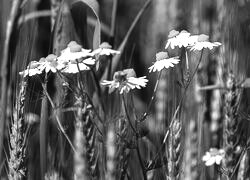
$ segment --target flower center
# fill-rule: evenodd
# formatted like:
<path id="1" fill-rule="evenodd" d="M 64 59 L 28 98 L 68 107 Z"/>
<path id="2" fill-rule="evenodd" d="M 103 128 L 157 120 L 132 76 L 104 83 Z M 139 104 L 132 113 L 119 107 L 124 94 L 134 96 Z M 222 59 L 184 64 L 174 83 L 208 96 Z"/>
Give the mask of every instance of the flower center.
<path id="1" fill-rule="evenodd" d="M 205 42 L 209 40 L 209 36 L 202 34 L 198 36 L 198 42 Z"/>
<path id="2" fill-rule="evenodd" d="M 32 69 L 34 69 L 38 67 L 39 65 L 40 64 L 35 61 L 31 61 L 33 62 L 30 62 L 29 68 Z"/>
<path id="3" fill-rule="evenodd" d="M 74 53 L 75 52 L 81 52 L 82 47 L 79 45 L 76 44 L 69 47 L 70 48 L 70 52 Z"/>
<path id="4" fill-rule="evenodd" d="M 104 42 L 98 47 L 105 49 L 111 49 L 113 47 L 111 45 L 106 42 Z"/>
<path id="5" fill-rule="evenodd" d="M 179 36 L 179 31 L 173 30 L 169 32 L 168 38 L 172 38 L 177 36 L 178 34 Z"/>
<path id="6" fill-rule="evenodd" d="M 166 52 L 160 52 L 156 54 L 156 61 L 158 61 L 169 58 L 168 53 Z"/>
<path id="7" fill-rule="evenodd" d="M 127 80 L 127 74 L 122 71 L 117 71 L 119 72 L 115 72 L 113 79 L 118 82 L 123 82 Z"/>
<path id="8" fill-rule="evenodd" d="M 52 62 L 55 61 L 56 57 L 57 58 L 54 54 L 51 54 L 47 56 L 45 60 L 48 62 Z"/>
<path id="9" fill-rule="evenodd" d="M 77 45 L 79 44 L 75 41 L 71 41 L 67 46 L 68 47 L 75 46 L 73 45 Z"/>

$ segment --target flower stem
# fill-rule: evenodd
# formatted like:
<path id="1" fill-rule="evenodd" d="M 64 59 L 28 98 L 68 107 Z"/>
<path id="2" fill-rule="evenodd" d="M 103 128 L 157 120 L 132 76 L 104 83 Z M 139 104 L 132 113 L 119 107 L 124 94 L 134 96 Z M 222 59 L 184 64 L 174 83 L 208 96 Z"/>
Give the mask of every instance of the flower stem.
<path id="1" fill-rule="evenodd" d="M 136 135 L 137 135 L 137 131 L 136 130 L 133 126 L 129 116 L 128 114 L 127 107 L 126 107 L 124 95 L 122 95 L 122 100 L 124 107 L 125 113 L 130 126 L 131 126 L 132 129 L 135 134 Z"/>
<path id="2" fill-rule="evenodd" d="M 162 70 L 161 70 L 158 75 L 157 80 L 154 87 L 153 94 L 150 101 L 146 111 L 143 115 L 141 119 L 140 118 L 139 122 L 143 122 L 145 120 L 149 113 L 149 111 L 152 105 L 154 99 L 156 95 L 156 93 L 159 83 L 160 77 L 161 79 Z"/>

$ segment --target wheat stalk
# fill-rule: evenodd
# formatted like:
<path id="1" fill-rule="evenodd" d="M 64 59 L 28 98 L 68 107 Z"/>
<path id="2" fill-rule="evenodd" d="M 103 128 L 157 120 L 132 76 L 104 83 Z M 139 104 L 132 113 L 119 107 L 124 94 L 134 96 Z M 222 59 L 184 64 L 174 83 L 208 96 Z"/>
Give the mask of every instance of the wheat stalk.
<path id="1" fill-rule="evenodd" d="M 239 105 L 240 90 L 237 88 L 235 76 L 230 72 L 227 77 L 226 81 L 226 85 L 225 83 L 227 89 L 224 95 L 224 129 L 223 133 L 224 137 L 223 137 L 225 153 L 225 158 L 223 164 L 224 168 L 227 172 L 227 178 L 229 178 L 232 174 L 235 166 L 237 162 L 237 159 L 236 148 L 238 144 L 238 140 L 239 136 L 237 134 L 239 122 L 239 120 L 237 112 Z"/>
<path id="2" fill-rule="evenodd" d="M 76 105 L 78 105 L 77 115 L 76 116 L 75 131 L 75 135 L 74 140 L 76 151 L 74 155 L 74 171 L 75 175 L 74 179 L 77 180 L 85 179 L 88 177 L 87 174 L 86 154 L 86 149 L 85 144 L 86 144 L 84 135 L 83 134 L 83 124 L 82 120 L 83 116 L 82 101 L 80 97 L 76 102 Z"/>
<path id="3" fill-rule="evenodd" d="M 128 133 L 128 127 L 125 119 L 123 118 L 119 118 L 117 125 L 118 123 L 117 130 L 118 128 L 119 136 L 117 144 L 117 153 L 116 158 L 117 156 L 117 162 L 119 169 L 119 171 L 117 179 L 124 180 L 126 175 L 128 163 L 128 158 L 129 152 L 126 151 L 127 145 L 125 141 L 127 137 Z"/>
<path id="4" fill-rule="evenodd" d="M 77 163 L 76 166 L 77 169 L 82 169 L 80 174 L 76 176 L 79 177 L 83 176 L 83 171 L 85 174 L 85 176 L 90 177 L 88 178 L 94 179 L 98 176 L 97 171 L 97 162 L 98 158 L 97 154 L 97 150 L 95 146 L 96 130 L 91 118 L 92 118 L 91 113 L 87 106 L 86 101 L 84 101 L 82 97 L 77 97 L 76 106 L 77 104 L 78 108 L 76 120 L 76 131 L 75 142 L 78 147 L 77 148 L 77 156 L 81 155 L 81 163 Z M 74 160 L 78 161 L 77 159 Z"/>
<path id="5" fill-rule="evenodd" d="M 13 120 L 10 131 L 10 157 L 8 161 L 8 165 L 9 169 L 8 178 L 11 180 L 20 180 L 24 178 L 26 174 L 25 159 L 25 153 L 26 147 L 25 149 L 26 144 L 25 139 L 25 126 L 24 128 L 25 122 L 24 110 L 25 106 L 25 97 L 27 85 L 27 81 L 23 80 L 21 83 L 20 90 L 15 109 L 16 114 L 13 115 Z"/>

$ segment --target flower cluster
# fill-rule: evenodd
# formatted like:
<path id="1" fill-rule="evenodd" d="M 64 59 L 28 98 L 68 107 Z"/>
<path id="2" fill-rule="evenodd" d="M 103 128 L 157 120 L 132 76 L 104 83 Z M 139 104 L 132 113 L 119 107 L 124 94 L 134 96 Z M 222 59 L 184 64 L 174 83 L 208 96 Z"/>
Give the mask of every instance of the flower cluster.
<path id="1" fill-rule="evenodd" d="M 203 49 L 208 49 L 212 50 L 215 47 L 217 47 L 221 45 L 221 43 L 217 42 L 209 42 L 209 38 L 208 36 L 203 34 L 197 35 L 192 35 L 188 32 L 184 30 L 183 30 L 180 32 L 175 30 L 171 30 L 168 36 L 168 40 L 165 48 L 166 50 L 169 46 L 172 50 L 173 49 L 176 47 L 180 47 L 178 48 L 184 47 L 189 49 L 192 51 L 199 51 Z"/>
<path id="2" fill-rule="evenodd" d="M 210 148 L 209 152 L 205 152 L 207 153 L 202 157 L 202 161 L 204 161 L 206 166 L 210 166 L 214 164 L 220 165 L 221 162 L 225 155 L 225 151 L 223 149 L 211 148 Z"/>
<path id="3" fill-rule="evenodd" d="M 42 58 L 38 61 L 31 61 L 25 70 L 19 73 L 19 74 L 25 76 L 23 77 L 29 76 L 33 76 L 35 75 L 42 74 L 44 70 L 47 73 L 51 72 L 55 74 L 58 70 L 59 71 L 63 73 L 73 73 L 71 74 L 77 73 L 81 71 L 90 70 L 91 66 L 95 65 L 96 62 L 98 58 L 95 58 L 98 56 L 119 54 L 121 52 L 111 49 L 111 47 L 109 44 L 105 42 L 101 44 L 99 48 L 94 50 L 91 53 L 91 50 L 85 49 L 75 41 L 71 41 L 64 50 L 61 51 L 61 55 L 58 57 L 55 55 L 51 54 L 46 57 L 47 58 Z"/>
<path id="4" fill-rule="evenodd" d="M 169 47 L 173 49 L 176 47 L 184 47 L 189 49 L 192 51 L 198 50 L 199 51 L 203 49 L 207 48 L 211 50 L 213 48 L 221 45 L 221 43 L 217 42 L 212 43 L 208 41 L 209 37 L 203 34 L 199 35 L 192 35 L 188 32 L 184 30 L 180 32 L 175 30 L 171 30 L 169 34 L 167 43 L 165 48 L 167 49 Z M 120 94 L 131 91 L 129 90 L 135 88 L 140 89 L 141 87 L 145 87 L 148 81 L 145 76 L 138 78 L 135 77 L 135 72 L 132 76 L 128 75 L 128 71 L 134 72 L 132 69 L 127 70 L 119 71 L 115 73 L 112 81 L 104 80 L 101 84 L 109 87 L 109 92 L 113 92 L 115 89 L 119 89 Z M 156 60 L 153 65 L 148 68 L 150 73 L 152 72 L 161 71 L 168 68 L 173 67 L 181 61 L 178 56 L 173 57 L 169 57 L 168 52 L 160 52 L 156 54 Z M 120 53 L 113 50 L 108 53 L 101 49 L 104 48 L 109 49 L 110 47 L 106 44 L 102 44 L 99 49 L 93 51 L 94 55 L 97 51 L 99 55 L 106 54 L 104 55 L 109 55 L 113 53 Z"/>
<path id="5" fill-rule="evenodd" d="M 58 72 L 75 74 L 81 71 L 85 71 L 90 70 L 92 66 L 96 65 L 98 68 L 98 64 L 99 56 L 108 56 L 120 54 L 120 52 L 116 50 L 110 49 L 112 48 L 109 44 L 105 42 L 100 45 L 98 49 L 93 50 L 85 49 L 80 45 L 74 41 L 71 41 L 64 50 L 61 51 L 61 55 L 58 57 L 52 54 L 48 55 L 46 58 L 42 58 L 38 61 L 31 61 L 28 66 L 24 71 L 19 73 L 25 77 L 28 76 L 32 76 L 43 73 L 44 70 L 47 73 L 51 72 L 54 73 Z M 210 50 L 222 44 L 218 42 L 212 42 L 214 43 L 208 41 L 209 37 L 203 34 L 199 35 L 192 35 L 188 32 L 184 30 L 180 32 L 175 30 L 171 30 L 169 34 L 167 43 L 165 48 L 167 49 L 169 47 L 173 49 L 176 47 L 184 47 L 189 49 L 192 51 L 198 50 L 199 51 L 206 48 Z M 115 72 L 112 81 L 104 80 L 101 84 L 109 87 L 109 91 L 110 93 L 117 89 L 119 90 L 120 94 L 127 93 L 132 89 L 140 89 L 143 87 L 145 87 L 148 81 L 145 76 L 137 78 L 134 69 L 126 69 L 121 71 Z M 150 73 L 152 72 L 159 71 L 173 67 L 180 62 L 179 56 L 173 57 L 169 57 L 168 52 L 160 52 L 156 54 L 156 60 L 153 65 L 148 68 Z"/>

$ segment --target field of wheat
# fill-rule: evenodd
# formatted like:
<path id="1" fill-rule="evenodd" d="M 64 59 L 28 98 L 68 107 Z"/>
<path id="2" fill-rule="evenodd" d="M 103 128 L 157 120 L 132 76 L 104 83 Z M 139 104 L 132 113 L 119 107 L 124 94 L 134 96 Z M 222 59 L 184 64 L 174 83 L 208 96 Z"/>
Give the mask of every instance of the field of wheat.
<path id="1" fill-rule="evenodd" d="M 0 0 L 0 7 L 0 117 L 0 180 L 250 180 L 250 111 L 248 101 L 250 101 L 250 62 L 250 0 L 90 0 Z"/>

